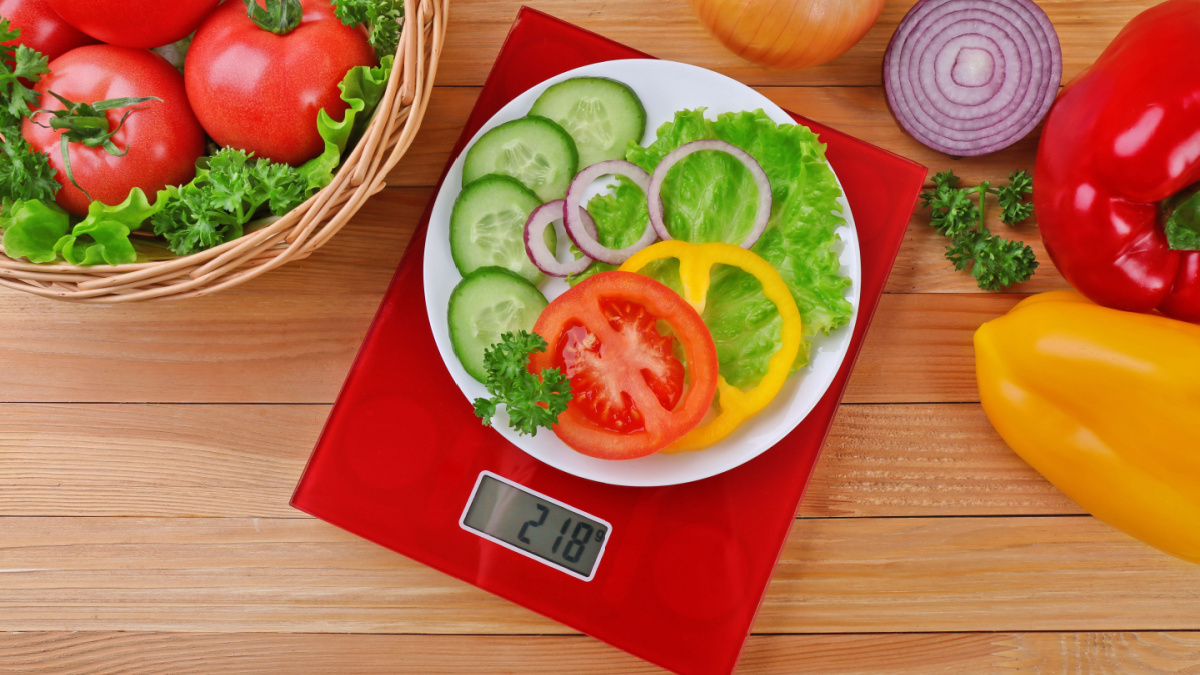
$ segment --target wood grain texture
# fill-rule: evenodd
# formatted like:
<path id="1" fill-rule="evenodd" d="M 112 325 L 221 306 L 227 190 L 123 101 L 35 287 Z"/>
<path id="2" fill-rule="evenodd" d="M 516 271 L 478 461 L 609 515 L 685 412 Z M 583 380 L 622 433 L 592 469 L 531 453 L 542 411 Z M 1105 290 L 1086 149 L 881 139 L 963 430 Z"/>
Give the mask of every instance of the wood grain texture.
<path id="1" fill-rule="evenodd" d="M 899 22 L 912 5 L 912 0 L 888 0 L 880 20 L 854 48 L 828 64 L 799 71 L 773 71 L 737 58 L 706 33 L 685 0 L 665 0 L 649 3 L 638 0 L 604 0 L 585 4 L 571 0 L 529 0 L 526 4 L 660 58 L 682 61 L 721 72 L 751 85 L 821 86 L 826 85 L 881 85 L 881 64 L 884 51 Z M 453 6 L 450 29 L 437 80 L 440 85 L 481 85 L 492 64 L 517 10 L 517 3 L 504 0 L 478 0 Z M 1038 4 L 1045 10 L 1059 34 L 1064 62 L 1064 82 L 1092 63 L 1129 19 L 1156 1 L 1152 0 L 1107 0 L 1103 2 L 1081 2 L 1077 0 L 1042 0 Z"/>
<path id="2" fill-rule="evenodd" d="M 602 643 L 294 511 L 286 503 L 329 408 L 520 3 L 507 0 L 456 0 L 438 87 L 416 143 L 388 180 L 395 187 L 372 199 L 354 221 L 317 254 L 224 294 L 187 302 L 121 307 L 79 307 L 0 290 L 0 632 L 0 673 L 435 673 L 656 673 L 661 671 Z M 1034 279 L 1003 294 L 985 294 L 941 257 L 944 247 L 921 208 L 914 214 L 878 313 L 838 415 L 739 667 L 742 673 L 1200 673 L 1200 568 L 1159 553 L 1092 519 L 1005 448 L 977 404 L 971 336 L 979 324 L 1008 310 L 1024 294 L 1065 287 L 1030 221 L 1012 231 L 997 223 L 993 207 L 988 225 L 1033 246 L 1043 264 Z M 921 146 L 896 127 L 880 84 L 880 64 L 888 39 L 913 0 L 889 0 L 880 21 L 857 47 L 828 65 L 799 72 L 768 71 L 734 57 L 704 32 L 685 1 L 531 0 L 533 6 L 655 55 L 710 67 L 748 83 L 782 106 L 925 164 L 934 172 L 952 168 L 969 186 L 1033 165 L 1038 133 L 996 155 L 955 161 Z M 1062 38 L 1066 79 L 1090 63 L 1129 18 L 1156 0 L 1040 0 Z"/>
<path id="3" fill-rule="evenodd" d="M 566 672 L 639 675 L 665 672 L 598 641 L 581 636 L 468 636 L 283 634 L 188 634 L 101 632 L 42 633 L 0 633 L 0 672 L 65 675 L 126 672 L 187 674 L 288 672 L 293 675 L 322 675 L 333 672 L 349 675 L 516 673 L 535 675 L 556 675 Z M 1126 632 L 1118 633 L 1003 633 L 815 635 L 752 635 L 740 662 L 740 674 L 787 675 L 804 672 L 831 675 L 926 675 L 932 673 L 1043 673 L 1056 672 L 1119 673 L 1136 663 L 1143 674 L 1191 673 L 1200 668 L 1200 634 L 1192 632 Z"/>
<path id="4" fill-rule="evenodd" d="M 313 519 L 99 518 L 0 518 L 0 629 L 26 631 L 84 630 L 469 634 L 559 634 L 571 632 L 561 625 Z M 1184 630 L 1200 624 L 1200 568 L 1160 553 L 1088 517 L 1037 518 L 841 518 L 796 520 L 753 629 L 760 633 Z"/>
<path id="5" fill-rule="evenodd" d="M 303 515 L 287 503 L 328 413 L 328 405 L 163 405 L 7 404 L 0 409 L 0 516 L 87 516 L 299 518 Z M 1009 450 L 993 430 L 977 404 L 963 405 L 843 405 L 801 506 L 800 517 L 860 517 L 1076 514 L 1081 510 Z"/>

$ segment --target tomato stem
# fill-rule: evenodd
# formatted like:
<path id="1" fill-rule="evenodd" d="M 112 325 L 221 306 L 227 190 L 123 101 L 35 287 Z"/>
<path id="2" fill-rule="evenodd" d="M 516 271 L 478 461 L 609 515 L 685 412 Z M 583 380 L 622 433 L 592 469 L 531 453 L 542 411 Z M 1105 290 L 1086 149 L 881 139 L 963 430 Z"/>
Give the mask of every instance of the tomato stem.
<path id="1" fill-rule="evenodd" d="M 247 16 L 258 26 L 262 29 L 281 36 L 288 34 L 300 25 L 303 14 L 303 10 L 300 0 L 263 0 L 263 5 L 259 5 L 257 0 L 242 0 L 247 8 Z"/>
<path id="2" fill-rule="evenodd" d="M 61 132 L 60 145 L 66 172 L 71 183 L 91 201 L 91 195 L 74 179 L 69 152 L 69 143 L 81 143 L 89 148 L 102 147 L 111 155 L 120 157 L 128 153 L 128 144 L 123 151 L 111 139 L 122 129 L 130 115 L 143 108 L 130 107 L 144 102 L 163 102 L 159 97 L 131 97 L 105 100 L 93 103 L 74 102 L 50 90 L 51 95 L 61 102 L 64 108 L 59 110 L 40 109 L 31 114 L 34 124 Z M 111 129 L 106 111 L 127 108 L 115 129 Z M 48 125 L 35 120 L 36 116 L 43 113 L 53 115 Z"/>

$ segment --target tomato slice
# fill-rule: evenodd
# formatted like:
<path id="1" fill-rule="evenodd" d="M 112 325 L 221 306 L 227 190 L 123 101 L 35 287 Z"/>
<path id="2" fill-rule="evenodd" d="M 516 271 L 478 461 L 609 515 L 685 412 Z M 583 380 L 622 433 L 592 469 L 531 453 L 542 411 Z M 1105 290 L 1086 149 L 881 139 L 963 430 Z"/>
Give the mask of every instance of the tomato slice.
<path id="1" fill-rule="evenodd" d="M 559 367 L 572 383 L 573 397 L 566 411 L 560 415 L 553 431 L 569 446 L 586 455 L 607 459 L 631 459 L 652 454 L 674 442 L 698 425 L 708 411 L 716 392 L 718 364 L 713 339 L 697 312 L 678 294 L 653 279 L 637 274 L 617 271 L 594 274 L 553 301 L 541 314 L 533 330 L 547 340 L 548 348 L 532 357 L 531 371 Z M 659 329 L 665 323 L 667 335 Z"/>

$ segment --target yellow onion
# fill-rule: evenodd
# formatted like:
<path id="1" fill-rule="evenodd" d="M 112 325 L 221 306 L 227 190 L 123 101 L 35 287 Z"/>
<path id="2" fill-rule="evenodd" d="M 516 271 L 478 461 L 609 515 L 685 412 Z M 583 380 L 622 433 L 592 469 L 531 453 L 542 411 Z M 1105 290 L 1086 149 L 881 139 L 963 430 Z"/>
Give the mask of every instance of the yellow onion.
<path id="1" fill-rule="evenodd" d="M 880 16 L 885 0 L 689 0 L 700 20 L 712 34 L 734 53 L 753 62 L 772 68 L 790 69 L 808 67 L 825 63 L 841 55 L 859 41 Z"/>

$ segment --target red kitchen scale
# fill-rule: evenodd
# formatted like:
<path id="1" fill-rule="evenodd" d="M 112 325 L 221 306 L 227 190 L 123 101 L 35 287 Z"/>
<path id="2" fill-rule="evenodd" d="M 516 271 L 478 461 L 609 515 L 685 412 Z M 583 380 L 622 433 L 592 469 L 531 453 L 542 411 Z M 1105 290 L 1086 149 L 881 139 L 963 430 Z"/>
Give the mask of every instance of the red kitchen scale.
<path id="1" fill-rule="evenodd" d="M 701 481 L 664 487 L 622 487 L 584 480 L 539 462 L 482 425 L 442 362 L 426 317 L 422 269 L 429 208 L 400 265 L 294 495 L 292 506 L 409 557 L 678 673 L 729 673 L 734 669 L 838 405 L 927 174 L 924 167 L 796 115 L 821 136 L 854 214 L 861 249 L 862 281 L 859 314 L 847 358 L 827 392 L 805 420 L 773 448 L 737 468 Z M 547 78 L 590 63 L 648 56 L 529 8 L 521 9 L 457 144 L 452 160 L 486 120 L 514 97 Z"/>

